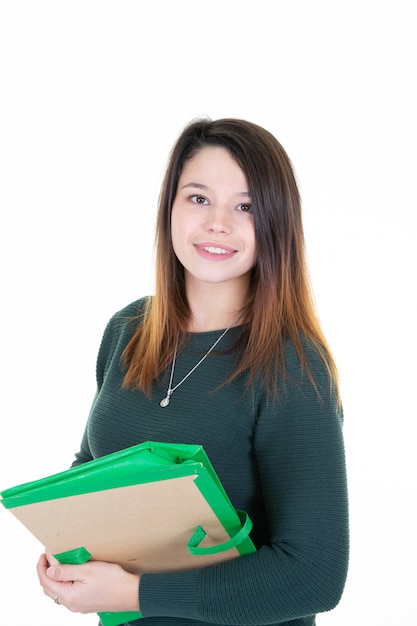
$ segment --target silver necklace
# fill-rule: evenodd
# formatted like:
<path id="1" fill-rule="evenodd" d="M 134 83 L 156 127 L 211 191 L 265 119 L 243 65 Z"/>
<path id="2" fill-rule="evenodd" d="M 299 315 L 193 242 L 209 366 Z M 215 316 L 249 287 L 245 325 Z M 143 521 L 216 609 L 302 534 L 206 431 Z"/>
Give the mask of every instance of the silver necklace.
<path id="1" fill-rule="evenodd" d="M 228 332 L 229 328 L 227 328 L 214 343 L 206 353 L 200 360 L 182 379 L 182 380 L 173 387 L 172 386 L 175 367 L 177 354 L 178 342 L 178 337 L 177 339 L 173 361 L 172 363 L 169 384 L 166 395 L 167 396 L 160 401 L 160 406 L 164 408 L 168 406 L 170 402 L 170 399 L 175 390 L 191 375 L 208 356 L 224 336 Z"/>

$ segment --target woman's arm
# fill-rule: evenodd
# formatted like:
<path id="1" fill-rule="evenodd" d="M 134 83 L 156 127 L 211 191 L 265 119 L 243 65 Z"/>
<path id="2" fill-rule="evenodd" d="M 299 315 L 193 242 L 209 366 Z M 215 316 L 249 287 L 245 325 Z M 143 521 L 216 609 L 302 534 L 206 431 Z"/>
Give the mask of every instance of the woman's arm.
<path id="1" fill-rule="evenodd" d="M 345 583 L 348 558 L 348 518 L 344 447 L 342 433 L 342 416 L 335 391 L 330 391 L 326 369 L 318 359 L 314 366 L 314 374 L 322 392 L 321 401 L 306 375 L 301 375 L 297 359 L 293 355 L 289 361 L 287 387 L 277 402 L 261 402 L 254 441 L 259 477 L 263 494 L 270 540 L 255 553 L 199 570 L 167 574 L 142 574 L 140 588 L 140 601 L 142 616 L 171 616 L 222 624 L 240 623 L 245 624 L 275 623 L 330 610 L 339 602 Z"/>

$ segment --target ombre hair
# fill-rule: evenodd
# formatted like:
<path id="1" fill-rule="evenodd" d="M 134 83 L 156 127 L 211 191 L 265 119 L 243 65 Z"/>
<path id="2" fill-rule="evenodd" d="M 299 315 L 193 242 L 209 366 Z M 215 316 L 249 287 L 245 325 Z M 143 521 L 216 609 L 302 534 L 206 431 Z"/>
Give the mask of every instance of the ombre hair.
<path id="1" fill-rule="evenodd" d="M 257 260 L 252 272 L 248 300 L 241 314 L 242 327 L 237 347 L 240 355 L 237 366 L 226 383 L 248 369 L 250 384 L 257 375 L 262 375 L 270 392 L 276 394 L 278 373 L 285 379 L 285 346 L 288 341 L 293 344 L 314 385 L 305 350 L 305 339 L 312 343 L 327 368 L 330 382 L 337 384 L 336 366 L 319 324 L 315 310 L 305 258 L 305 247 L 301 211 L 301 201 L 291 161 L 282 146 L 272 134 L 256 124 L 241 119 L 222 119 L 214 121 L 204 119 L 194 121 L 183 130 L 172 150 L 161 189 L 156 234 L 156 276 L 155 295 L 149 298 L 143 317 L 123 356 L 126 372 L 124 382 L 125 388 L 138 388 L 150 394 L 152 384 L 172 360 L 178 336 L 185 338 L 191 315 L 185 291 L 184 269 L 174 253 L 171 238 L 171 213 L 179 179 L 186 163 L 206 146 L 226 148 L 245 174 L 251 198 L 257 250 Z"/>

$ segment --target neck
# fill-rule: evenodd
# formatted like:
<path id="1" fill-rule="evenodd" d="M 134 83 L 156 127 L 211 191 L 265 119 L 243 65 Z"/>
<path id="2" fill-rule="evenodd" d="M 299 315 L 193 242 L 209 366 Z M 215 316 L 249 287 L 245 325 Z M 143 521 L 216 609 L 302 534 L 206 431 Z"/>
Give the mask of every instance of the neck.
<path id="1" fill-rule="evenodd" d="M 189 285 L 191 281 L 186 281 L 187 298 L 192 314 L 188 328 L 189 332 L 205 332 L 223 329 L 239 325 L 241 322 L 241 312 L 246 302 L 248 285 L 246 284 L 237 286 L 231 283 L 213 284 L 201 283 Z"/>

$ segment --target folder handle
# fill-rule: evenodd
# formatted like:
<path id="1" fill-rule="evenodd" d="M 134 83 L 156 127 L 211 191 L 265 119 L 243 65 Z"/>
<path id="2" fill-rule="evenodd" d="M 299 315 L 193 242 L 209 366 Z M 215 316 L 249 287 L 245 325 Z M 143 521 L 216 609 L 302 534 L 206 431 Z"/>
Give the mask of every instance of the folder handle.
<path id="1" fill-rule="evenodd" d="M 195 556 L 217 554 L 236 547 L 247 538 L 252 528 L 252 523 L 247 513 L 243 511 L 237 510 L 240 519 L 243 524 L 238 532 L 228 540 L 215 546 L 200 547 L 201 542 L 204 540 L 207 534 L 201 526 L 197 527 L 187 544 L 187 547 L 190 553 Z"/>
<path id="2" fill-rule="evenodd" d="M 83 546 L 81 546 L 78 548 L 52 555 L 62 564 L 83 564 L 87 562 L 91 556 L 90 552 Z"/>

